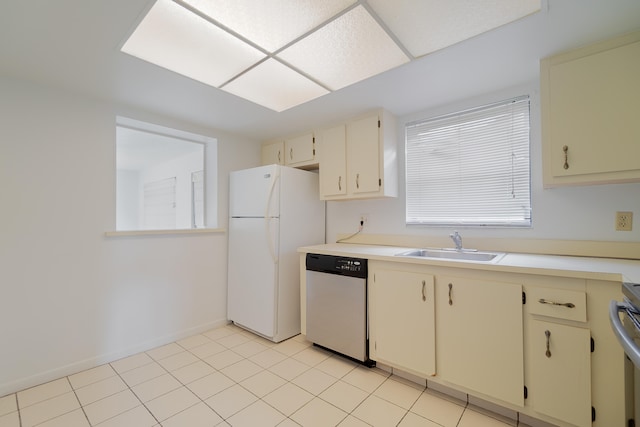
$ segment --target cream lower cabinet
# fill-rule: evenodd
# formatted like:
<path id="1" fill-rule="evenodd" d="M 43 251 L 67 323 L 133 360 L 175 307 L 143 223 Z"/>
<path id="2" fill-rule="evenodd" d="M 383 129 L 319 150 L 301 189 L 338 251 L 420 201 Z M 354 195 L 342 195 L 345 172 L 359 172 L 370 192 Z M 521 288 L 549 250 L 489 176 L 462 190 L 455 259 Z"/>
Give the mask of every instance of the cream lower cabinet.
<path id="1" fill-rule="evenodd" d="M 533 320 L 530 329 L 530 335 L 531 346 L 528 361 L 534 374 L 529 380 L 528 388 L 532 406 L 536 412 L 564 421 L 576 426 L 585 427 L 592 425 L 591 399 L 591 342 L 589 329 L 538 320 Z"/>
<path id="2" fill-rule="evenodd" d="M 555 287 L 537 287 L 527 289 L 529 321 L 527 329 L 528 350 L 525 359 L 530 371 L 527 385 L 530 405 L 535 412 L 568 423 L 573 426 L 587 427 L 592 425 L 592 390 L 591 383 L 592 373 L 591 332 L 587 322 L 587 298 L 584 281 L 551 279 L 550 283 Z M 590 300 L 595 304 L 595 297 Z"/>
<path id="3" fill-rule="evenodd" d="M 523 320 L 522 286 L 517 284 L 478 280 L 467 278 L 436 276 L 436 353 L 438 377 L 445 381 L 520 407 L 524 406 Z"/>
<path id="4" fill-rule="evenodd" d="M 569 277 L 475 270 L 470 268 L 445 268 L 440 266 L 369 260 L 368 286 L 370 357 L 377 362 L 483 400 L 544 422 L 564 427 L 625 427 L 633 416 L 632 407 L 625 394 L 625 356 L 610 327 L 608 313 L 609 301 L 622 299 L 620 283 Z"/>
<path id="5" fill-rule="evenodd" d="M 425 378 L 435 375 L 434 276 L 428 274 L 384 269 L 373 269 L 369 275 L 370 347 L 371 358 L 377 361 Z"/>

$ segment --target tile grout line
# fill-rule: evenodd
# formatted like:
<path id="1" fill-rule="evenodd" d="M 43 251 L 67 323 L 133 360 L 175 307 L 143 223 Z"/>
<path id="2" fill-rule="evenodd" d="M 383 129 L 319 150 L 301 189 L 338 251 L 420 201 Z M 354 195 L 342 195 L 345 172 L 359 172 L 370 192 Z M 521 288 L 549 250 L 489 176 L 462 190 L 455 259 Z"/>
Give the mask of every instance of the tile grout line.
<path id="1" fill-rule="evenodd" d="M 77 401 L 89 426 L 91 426 L 91 423 L 85 410 L 84 406 L 81 402 L 77 394 L 76 390 L 73 386 L 69 377 L 71 376 L 66 376 L 67 381 L 72 390 Z"/>
<path id="2" fill-rule="evenodd" d="M 215 372 L 219 373 L 234 383 L 230 386 L 209 397 L 208 399 L 221 393 L 227 390 L 236 385 L 242 388 L 252 395 L 256 397 L 257 401 L 262 401 L 266 404 L 272 407 L 259 396 L 258 396 L 253 392 L 232 378 L 224 374 L 221 369 L 217 369 L 200 357 L 194 354 L 188 349 L 176 342 L 176 344 L 183 348 L 186 351 L 193 355 L 200 361 L 212 367 L 215 371 Z M 193 393 L 201 401 L 189 407 L 182 410 L 177 413 L 172 415 L 172 417 L 182 412 L 183 412 L 199 403 L 203 403 L 209 408 L 225 422 L 230 418 L 246 408 L 239 409 L 236 413 L 232 414 L 226 418 L 219 413 L 212 407 L 203 399 L 192 391 L 188 386 L 189 385 L 183 383 L 170 372 L 169 372 L 172 376 L 186 388 Z M 230 351 L 237 355 L 242 357 L 243 359 L 226 366 L 223 369 L 228 368 L 226 367 L 232 366 L 241 362 L 245 360 L 249 360 L 250 362 L 250 358 L 233 351 L 233 348 L 241 345 L 247 342 L 243 343 L 233 347 L 228 347 L 223 344 L 221 344 L 216 340 L 212 340 L 208 337 L 206 338 L 210 340 L 210 342 L 214 342 L 222 346 L 222 347 L 226 349 L 222 351 Z M 259 372 L 244 379 L 243 381 L 247 379 L 251 378 L 259 374 Z M 288 418 L 286 415 L 281 413 L 277 408 L 272 408 L 282 414 L 287 420 Z M 269 370 L 259 365 L 261 369 L 260 373 L 261 372 Z M 246 337 L 250 340 L 246 342 L 256 341 L 250 337 Z M 266 348 L 266 349 L 262 351 L 266 351 L 270 348 Z M 201 346 L 196 346 L 192 348 L 200 347 Z M 197 363 L 197 361 L 192 363 L 193 364 Z M 207 345 L 208 343 L 200 345 Z M 188 364 L 184 366 L 189 366 Z M 288 382 L 286 379 L 282 378 Z M 239 334 L 243 336 L 243 334 Z M 236 333 L 238 332 L 233 332 Z M 225 335 L 228 336 L 230 335 Z M 254 363 L 256 362 L 251 362 Z M 273 374 L 276 375 L 278 374 Z"/>
<path id="3" fill-rule="evenodd" d="M 15 395 L 16 409 L 18 413 L 18 418 L 19 426 L 22 427 L 22 415 L 19 407 L 18 396 L 18 392 L 17 392 L 13 395 Z"/>
<path id="4" fill-rule="evenodd" d="M 161 365 L 167 372 L 170 375 L 184 387 L 196 396 L 199 401 L 193 405 L 183 409 L 167 418 L 167 420 L 201 403 L 205 404 L 209 408 L 224 421 L 227 420 L 213 408 L 206 403 L 206 401 L 199 396 L 190 388 L 189 388 L 188 384 L 185 384 L 170 371 L 169 371 Z M 184 367 L 189 366 L 201 361 L 207 365 L 214 369 L 214 371 L 219 373 L 227 378 L 229 378 L 217 369 L 209 364 L 198 356 L 194 354 L 188 349 L 181 345 L 176 341 L 175 344 L 181 347 L 186 352 L 192 355 L 198 359 L 198 360 L 189 364 L 176 369 L 180 369 Z M 162 425 L 160 421 L 157 422 L 160 426 Z M 210 340 L 210 342 L 218 342 L 214 340 Z M 201 378 L 191 381 L 194 382 Z M 200 347 L 201 346 L 196 346 L 192 348 Z M 201 345 L 206 345 L 210 343 L 208 343 Z M 227 390 L 225 389 L 219 392 Z M 229 349 L 224 346 L 226 349 Z M 231 378 L 228 379 L 232 380 Z M 198 334 L 201 335 L 203 334 Z M 200 377 L 203 378 L 205 377 Z"/>
<path id="5" fill-rule="evenodd" d="M 267 405 L 271 407 L 278 412 L 285 416 L 285 419 L 291 420 L 292 422 L 296 422 L 290 417 L 299 411 L 307 405 L 316 398 L 333 407 L 347 414 L 340 421 L 341 424 L 347 417 L 352 416 L 362 422 L 366 422 L 352 414 L 366 399 L 366 398 L 361 402 L 354 408 L 349 412 L 344 411 L 343 409 L 338 407 L 332 403 L 322 398 L 320 395 L 321 394 L 333 385 L 340 381 L 350 372 L 359 367 L 357 364 L 356 366 L 346 373 L 340 377 L 334 377 L 327 373 L 324 373 L 336 379 L 331 385 L 324 389 L 318 394 L 312 394 L 313 398 L 308 402 L 304 404 L 299 408 L 294 411 L 290 416 L 285 415 L 277 408 L 267 402 L 263 398 L 256 396 L 259 400 L 264 402 Z M 311 370 L 316 368 L 319 363 L 315 365 L 311 366 L 295 358 L 294 356 L 309 348 L 313 348 L 313 346 L 306 346 L 306 348 L 290 355 L 284 355 L 288 358 L 284 360 L 291 359 L 297 361 L 307 366 L 308 368 L 290 380 L 282 378 L 287 382 L 276 389 L 277 390 L 283 387 L 287 384 L 292 384 L 297 387 L 301 387 L 296 384 L 292 381 L 301 376 L 305 373 Z M 370 392 L 359 387 L 351 384 L 347 382 L 346 383 L 368 394 L 368 398 L 369 397 L 374 394 L 372 393 L 376 390 L 390 377 L 390 375 L 385 377 L 385 381 L 382 382 L 374 391 Z M 255 395 L 254 393 L 247 389 L 239 383 L 236 383 L 240 386 L 244 388 L 249 392 Z M 271 372 L 267 367 L 262 369 Z M 333 357 L 331 354 L 325 360 Z M 278 374 L 273 373 L 281 378 Z M 303 388 L 302 389 L 309 392 Z"/>
<path id="6" fill-rule="evenodd" d="M 269 393 L 271 393 L 283 387 L 287 384 L 292 384 L 297 387 L 300 387 L 291 381 L 296 378 L 297 378 L 310 370 L 314 368 L 314 366 L 310 366 L 305 363 L 298 360 L 293 357 L 297 354 L 303 351 L 310 346 L 306 346 L 306 348 L 292 354 L 286 354 L 281 352 L 276 349 L 272 349 L 285 356 L 285 359 L 273 365 L 274 366 L 285 361 L 290 359 L 298 362 L 303 364 L 308 368 L 290 380 L 281 376 L 276 373 L 271 371 L 268 367 L 264 367 L 260 365 L 261 371 L 254 374 L 242 380 L 245 381 L 250 378 L 254 377 L 260 373 L 266 371 L 284 380 L 286 382 Z M 285 420 L 289 420 L 295 422 L 291 417 L 283 413 L 277 408 L 272 405 L 268 402 L 264 400 L 265 396 L 261 397 L 257 395 L 252 391 L 245 386 L 231 378 L 227 377 L 221 370 L 216 370 L 235 383 L 233 384 L 236 385 L 247 391 L 249 393 L 256 397 L 256 401 L 261 401 L 266 405 L 270 407 L 279 413 L 283 416 Z M 231 347 L 227 347 L 223 345 L 226 349 L 235 353 L 244 358 L 225 367 L 223 369 L 241 362 L 247 360 L 253 363 L 250 359 L 250 357 L 273 348 L 278 345 L 268 347 L 262 351 L 248 357 L 240 354 L 233 351 L 233 347 L 234 348 L 239 346 L 243 344 L 239 344 L 239 345 Z M 246 409 L 246 407 L 239 410 L 235 413 L 225 418 L 216 412 L 214 408 L 210 408 L 219 416 L 220 416 L 223 421 L 227 422 L 227 420 Z M 313 395 L 312 397 L 320 399 L 329 404 L 331 403 L 325 401 L 317 395 Z M 248 342 L 252 341 L 257 342 L 253 337 L 247 337 L 251 341 L 246 341 Z M 308 402 L 296 410 L 294 414 L 305 406 Z M 224 392 L 222 389 L 217 395 L 218 394 Z M 225 389 L 226 390 L 234 386 L 231 386 Z M 203 401 L 206 405 L 210 407 L 207 403 Z M 201 359 L 204 363 L 208 363 Z M 241 333 L 239 334 L 245 336 L 245 335 Z M 335 379 L 338 381 L 341 379 Z"/>
<path id="7" fill-rule="evenodd" d="M 153 418 L 158 426 L 161 426 L 160 422 L 155 415 L 149 409 L 139 396 L 135 392 L 132 387 L 128 384 L 118 371 L 110 364 L 111 367 L 119 378 L 120 378 L 127 387 L 127 391 L 128 389 Z M 136 409 L 134 408 L 128 410 L 113 416 L 98 423 L 98 425 L 105 422 L 131 410 Z M 139 366 L 140 367 L 148 365 L 152 363 L 156 363 L 158 362 L 145 352 L 141 352 L 151 358 L 152 362 Z M 138 368 L 134 368 L 124 372 L 131 371 Z M 158 364 L 162 368 L 166 370 L 163 366 Z M 147 380 L 149 381 L 153 379 Z"/>
<path id="8" fill-rule="evenodd" d="M 54 396 L 49 397 L 21 408 L 19 406 L 18 392 L 15 393 L 16 399 L 16 403 L 19 421 L 20 426 L 24 425 L 23 424 L 21 411 L 23 410 L 59 397 L 69 393 L 69 392 L 62 393 Z M 46 384 L 64 379 L 66 379 L 71 389 L 71 392 L 73 392 L 80 407 L 82 407 L 73 387 L 71 385 L 68 376 L 60 377 L 60 378 L 27 388 L 27 390 Z M 74 409 L 69 411 L 47 419 L 37 423 L 32 426 L 35 427 L 51 420 L 55 419 L 72 412 L 77 409 Z"/>
<path id="9" fill-rule="evenodd" d="M 205 404 L 209 408 L 225 422 L 229 417 L 225 418 L 220 414 L 216 410 L 206 403 L 205 399 L 203 399 L 199 396 L 190 388 L 188 384 L 185 384 L 170 371 L 158 362 L 174 355 L 172 355 L 162 358 L 155 359 L 150 355 L 147 354 L 152 360 L 163 368 L 167 374 L 171 375 L 177 381 L 185 388 L 195 395 L 198 399 L 200 401 L 174 414 L 172 414 L 170 418 L 191 408 L 201 403 Z M 219 373 L 233 382 L 233 385 L 222 390 L 215 394 L 214 396 L 236 385 L 240 386 L 248 392 L 254 395 L 258 400 L 263 400 L 258 396 L 257 396 L 252 392 L 238 382 L 224 374 L 221 370 L 216 368 L 212 366 L 200 357 L 194 354 L 188 349 L 183 346 L 176 341 L 168 344 L 175 344 L 182 348 L 186 352 L 187 352 L 197 358 L 198 360 L 189 364 L 183 366 L 175 370 L 197 363 L 199 360 L 211 367 L 215 372 Z M 219 344 L 216 340 L 212 340 L 207 337 L 210 341 L 217 343 L 226 349 L 222 351 L 233 351 L 233 347 L 228 347 L 222 344 Z M 239 363 L 244 360 L 250 360 L 247 358 L 235 352 L 234 353 L 244 358 L 225 367 L 231 366 L 235 364 Z M 161 425 L 161 423 L 146 406 L 143 401 L 143 406 L 150 412 L 156 421 Z M 154 398 L 155 399 L 165 395 L 178 389 L 175 389 Z M 247 379 L 257 375 L 257 373 L 247 378 Z M 136 396 L 140 401 L 141 399 L 137 395 Z M 210 343 L 206 343 L 201 345 L 206 345 Z M 192 348 L 200 347 L 201 346 L 196 346 Z M 132 390 L 131 390 L 134 394 L 136 393 Z M 194 382 L 198 380 L 196 379 Z"/>

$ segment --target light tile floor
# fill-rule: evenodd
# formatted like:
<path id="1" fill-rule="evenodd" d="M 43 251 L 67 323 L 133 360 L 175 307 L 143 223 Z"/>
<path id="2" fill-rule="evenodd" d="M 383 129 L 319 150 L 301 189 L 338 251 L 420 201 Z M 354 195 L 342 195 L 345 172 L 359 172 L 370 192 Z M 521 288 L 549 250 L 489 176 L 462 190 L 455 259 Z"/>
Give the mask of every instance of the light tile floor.
<path id="1" fill-rule="evenodd" d="M 437 393 L 377 368 L 370 369 L 313 346 L 301 335 L 277 344 L 256 336 L 233 325 L 223 327 L 0 398 L 0 427 L 127 427 L 294 426 L 323 427 L 332 426 L 353 427 L 364 426 L 441 427 L 498 427 L 515 426 L 516 422 L 473 409 L 464 403 Z"/>

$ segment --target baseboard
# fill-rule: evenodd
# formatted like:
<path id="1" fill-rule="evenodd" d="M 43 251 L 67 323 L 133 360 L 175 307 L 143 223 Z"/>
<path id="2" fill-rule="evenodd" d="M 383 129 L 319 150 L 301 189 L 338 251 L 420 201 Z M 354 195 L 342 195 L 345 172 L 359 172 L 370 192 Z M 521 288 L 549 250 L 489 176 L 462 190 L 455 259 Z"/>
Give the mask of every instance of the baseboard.
<path id="1" fill-rule="evenodd" d="M 167 344 L 174 342 L 205 331 L 223 326 L 229 322 L 225 319 L 219 320 L 176 332 L 140 343 L 130 347 L 109 353 L 78 361 L 59 367 L 6 383 L 0 384 L 0 397 L 42 384 L 114 361 Z"/>

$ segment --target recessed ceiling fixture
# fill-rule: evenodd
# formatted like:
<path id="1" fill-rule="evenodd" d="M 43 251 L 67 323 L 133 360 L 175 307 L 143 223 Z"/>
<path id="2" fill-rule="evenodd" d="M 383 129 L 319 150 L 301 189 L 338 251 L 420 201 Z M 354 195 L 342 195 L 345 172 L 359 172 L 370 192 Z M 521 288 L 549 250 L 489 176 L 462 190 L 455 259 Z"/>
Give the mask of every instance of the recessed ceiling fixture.
<path id="1" fill-rule="evenodd" d="M 283 111 L 396 67 L 425 55 L 541 10 L 538 0 L 394 0 L 222 0 L 157 0 L 122 47 L 124 52 L 206 84 L 226 91 L 276 111 Z"/>

